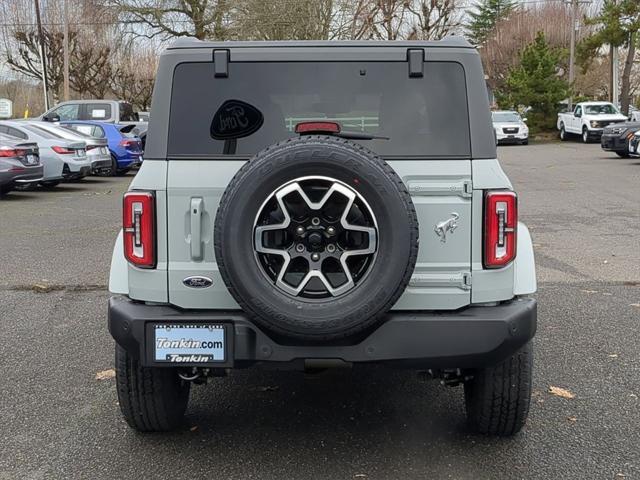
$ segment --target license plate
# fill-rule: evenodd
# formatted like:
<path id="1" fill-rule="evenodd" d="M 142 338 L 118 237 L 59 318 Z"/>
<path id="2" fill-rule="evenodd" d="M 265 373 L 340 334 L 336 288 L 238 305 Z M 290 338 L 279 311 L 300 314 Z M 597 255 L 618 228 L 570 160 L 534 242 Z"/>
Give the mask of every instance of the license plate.
<path id="1" fill-rule="evenodd" d="M 515 136 L 513 135 L 508 135 L 508 138 L 515 138 Z"/>
<path id="2" fill-rule="evenodd" d="M 28 153 L 26 157 L 28 165 L 29 164 L 32 165 L 37 163 L 37 159 L 36 159 L 35 155 L 29 154 Z"/>
<path id="3" fill-rule="evenodd" d="M 186 363 L 190 364 L 223 363 L 227 361 L 225 330 L 224 326 L 219 324 L 176 324 L 172 325 L 162 324 L 154 324 L 153 329 L 153 358 L 155 362 L 170 363 Z"/>

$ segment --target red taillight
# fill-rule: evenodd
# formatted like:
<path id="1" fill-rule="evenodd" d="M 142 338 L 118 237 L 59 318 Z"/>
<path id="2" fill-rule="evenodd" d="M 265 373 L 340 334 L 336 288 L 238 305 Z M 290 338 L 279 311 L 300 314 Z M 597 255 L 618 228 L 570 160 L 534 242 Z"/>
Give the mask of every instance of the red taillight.
<path id="1" fill-rule="evenodd" d="M 51 147 L 53 151 L 59 154 L 74 154 L 75 152 L 75 150 L 64 147 L 58 146 L 53 146 Z"/>
<path id="2" fill-rule="evenodd" d="M 155 250 L 155 199 L 153 193 L 147 192 L 131 191 L 124 194 L 123 217 L 123 229 L 124 251 L 125 257 L 129 262 L 138 267 L 145 268 L 154 268 L 156 263 Z"/>
<path id="3" fill-rule="evenodd" d="M 514 259 L 516 254 L 517 224 L 517 197 L 514 192 L 506 191 L 494 191 L 486 193 L 484 206 L 485 210 L 484 237 L 484 268 L 499 268 L 505 266 Z"/>
<path id="4" fill-rule="evenodd" d="M 22 156 L 26 153 L 25 150 L 16 149 L 8 148 L 0 148 L 0 157 L 18 157 Z"/>
<path id="5" fill-rule="evenodd" d="M 295 128 L 295 132 L 300 134 L 305 133 L 340 133 L 340 125 L 335 122 L 324 122 L 310 121 L 308 122 L 301 122 L 296 124 Z"/>
<path id="6" fill-rule="evenodd" d="M 139 146 L 139 142 L 135 140 L 127 139 L 123 139 L 118 143 L 122 146 L 126 148 L 136 148 Z"/>

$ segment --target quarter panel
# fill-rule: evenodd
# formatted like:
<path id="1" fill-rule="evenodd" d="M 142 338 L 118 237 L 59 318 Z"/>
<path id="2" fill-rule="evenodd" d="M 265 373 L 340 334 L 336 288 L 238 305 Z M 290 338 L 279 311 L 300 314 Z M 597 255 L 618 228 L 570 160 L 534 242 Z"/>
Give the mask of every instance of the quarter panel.
<path id="1" fill-rule="evenodd" d="M 169 268 L 168 285 L 170 303 L 185 308 L 239 309 L 240 308 L 229 293 L 220 275 L 215 258 L 213 243 L 213 225 L 217 209 L 223 193 L 234 175 L 243 165 L 245 161 L 199 161 L 179 160 L 166 162 L 168 166 L 168 181 L 167 185 L 168 207 L 167 215 Z M 189 219 L 192 199 L 202 199 L 201 232 L 200 239 L 192 238 Z M 206 276 L 213 281 L 213 286 L 206 288 L 194 288 L 185 286 L 182 281 L 189 276 Z M 191 258 L 191 241 L 202 241 L 202 253 L 200 258 Z"/>
<path id="2" fill-rule="evenodd" d="M 471 254 L 471 234 L 472 230 L 471 205 L 471 162 L 467 160 L 419 161 L 407 161 L 400 160 L 388 162 L 405 182 L 412 198 L 418 218 L 420 243 L 416 266 L 408 287 L 393 308 L 395 310 L 416 310 L 457 309 L 469 304 L 471 297 L 469 281 Z M 457 217 L 454 230 L 445 233 L 445 242 L 435 231 L 436 225 Z"/>
<path id="3" fill-rule="evenodd" d="M 129 190 L 148 190 L 155 191 L 156 201 L 157 228 L 156 232 L 157 246 L 157 265 L 155 269 L 141 269 L 128 264 L 128 271 L 129 293 L 130 298 L 145 301 L 160 302 L 164 303 L 168 302 L 167 285 L 167 226 L 166 219 L 167 209 L 166 190 L 167 162 L 161 161 L 145 161 L 139 171 L 130 184 Z"/>

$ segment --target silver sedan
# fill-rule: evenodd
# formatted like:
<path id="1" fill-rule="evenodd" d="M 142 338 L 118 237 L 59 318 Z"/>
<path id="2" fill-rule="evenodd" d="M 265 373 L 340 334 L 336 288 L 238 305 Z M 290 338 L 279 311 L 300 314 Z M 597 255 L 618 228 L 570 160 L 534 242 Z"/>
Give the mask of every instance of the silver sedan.
<path id="1" fill-rule="evenodd" d="M 108 142 L 106 138 L 102 138 L 94 137 L 78 131 L 55 124 L 38 121 L 31 121 L 30 124 L 37 128 L 46 130 L 69 140 L 84 141 L 87 147 L 87 155 L 90 160 L 93 174 L 110 172 L 112 161 L 108 146 Z"/>
<path id="2" fill-rule="evenodd" d="M 91 172 L 91 163 L 86 154 L 86 146 L 85 142 L 69 140 L 45 130 L 39 129 L 29 123 L 17 121 L 1 121 L 0 126 L 0 132 L 28 141 L 37 143 L 40 155 L 40 160 L 44 168 L 44 174 L 41 185 L 51 187 L 55 186 L 61 181 L 67 179 L 77 179 L 82 178 Z"/>
<path id="3" fill-rule="evenodd" d="M 42 180 L 43 176 L 43 167 L 40 162 L 38 153 L 38 147 L 36 143 L 25 141 L 18 138 L 0 133 L 0 196 L 4 195 L 17 186 L 34 184 Z"/>

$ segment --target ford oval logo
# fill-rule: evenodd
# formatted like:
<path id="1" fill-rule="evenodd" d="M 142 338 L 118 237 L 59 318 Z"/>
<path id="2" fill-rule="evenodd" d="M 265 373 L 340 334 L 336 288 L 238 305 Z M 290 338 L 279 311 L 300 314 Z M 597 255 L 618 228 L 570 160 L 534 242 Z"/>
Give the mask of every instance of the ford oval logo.
<path id="1" fill-rule="evenodd" d="M 237 139 L 248 136 L 254 133 L 262 126 L 264 119 L 262 113 L 254 106 L 239 100 L 232 99 L 224 102 L 218 109 L 213 118 L 210 128 L 210 133 L 213 138 L 219 140 Z"/>
<path id="2" fill-rule="evenodd" d="M 184 279 L 183 282 L 184 285 L 191 288 L 207 288 L 213 285 L 213 280 L 207 277 L 203 276 L 191 276 Z"/>

